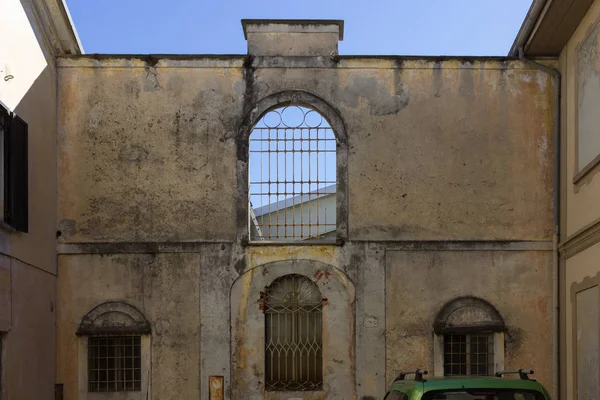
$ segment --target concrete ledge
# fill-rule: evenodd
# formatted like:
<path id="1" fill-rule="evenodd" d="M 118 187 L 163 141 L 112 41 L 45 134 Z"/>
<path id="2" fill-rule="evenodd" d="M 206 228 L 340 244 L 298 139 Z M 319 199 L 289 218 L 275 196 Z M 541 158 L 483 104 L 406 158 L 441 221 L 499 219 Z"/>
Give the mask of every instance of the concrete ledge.
<path id="1" fill-rule="evenodd" d="M 339 40 L 343 40 L 344 24 L 344 20 L 312 20 L 308 19 L 304 20 L 300 19 L 295 20 L 253 19 L 241 19 L 245 39 L 248 39 L 248 33 L 261 32 L 284 32 L 307 33 L 339 33 Z"/>
<path id="2" fill-rule="evenodd" d="M 387 69 L 410 70 L 425 69 L 456 70 L 500 70 L 537 71 L 518 60 L 504 57 L 495 57 L 403 56 L 399 55 L 379 56 L 342 56 L 320 55 L 306 56 L 224 55 L 194 55 L 160 54 L 147 55 L 141 54 L 94 54 L 90 55 L 65 56 L 58 58 L 57 64 L 59 68 L 138 68 L 142 69 L 151 68 L 175 68 L 179 69 L 190 68 L 242 68 L 246 67 L 259 68 L 297 68 L 326 69 Z M 547 62 L 548 65 L 555 65 Z"/>
<path id="3" fill-rule="evenodd" d="M 566 259 L 570 258 L 579 253 L 594 245 L 600 241 L 600 219 L 597 219 L 572 235 L 564 242 L 558 245 L 559 252 L 562 258 Z"/>
<path id="4" fill-rule="evenodd" d="M 488 241 L 415 241 L 387 242 L 386 251 L 553 251 L 553 243 L 551 240 L 543 241 L 513 241 L 492 240 Z"/>
<path id="5" fill-rule="evenodd" d="M 484 241 L 371 241 L 352 241 L 356 243 L 378 243 L 387 251 L 552 251 L 553 247 L 552 241 L 502 241 L 498 240 Z M 90 243 L 65 243 L 57 245 L 57 254 L 108 254 L 131 253 L 195 253 L 203 251 L 207 246 L 216 245 L 233 245 L 235 242 L 219 241 L 199 241 L 197 242 L 122 242 L 108 243 L 104 242 Z M 339 247 L 340 244 L 333 242 L 325 242 L 317 245 Z M 259 244 L 265 247 L 282 245 L 277 243 Z M 285 246 L 307 246 L 299 243 L 294 244 L 286 243 Z"/>

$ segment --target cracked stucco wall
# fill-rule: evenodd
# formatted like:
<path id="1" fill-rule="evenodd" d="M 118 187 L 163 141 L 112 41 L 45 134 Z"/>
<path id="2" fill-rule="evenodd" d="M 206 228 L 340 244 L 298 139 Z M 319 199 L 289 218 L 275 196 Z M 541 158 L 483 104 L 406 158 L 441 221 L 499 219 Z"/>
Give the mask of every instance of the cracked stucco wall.
<path id="1" fill-rule="evenodd" d="M 59 276 L 58 381 L 65 383 L 65 400 L 77 392 L 75 331 L 82 317 L 97 304 L 110 300 L 126 300 L 143 311 L 152 325 L 152 399 L 208 398 L 208 377 L 214 375 L 225 376 L 225 398 L 245 399 L 241 388 L 252 388 L 253 398 L 288 398 L 262 392 L 260 382 L 261 364 L 239 364 L 237 354 L 259 344 L 251 326 L 260 326 L 256 311 L 259 294 L 237 286 L 249 276 L 262 278 L 265 266 L 320 263 L 352 284 L 333 286 L 340 300 L 329 316 L 353 327 L 352 338 L 335 344 L 335 350 L 345 349 L 344 367 L 328 376 L 326 385 L 336 391 L 296 396 L 305 399 L 337 398 L 382 399 L 388 379 L 400 368 L 432 367 L 432 326 L 436 311 L 454 296 L 478 295 L 497 307 L 511 329 L 506 368 L 530 367 L 539 372 L 539 379 L 551 389 L 551 223 L 552 87 L 550 78 L 517 62 L 498 59 L 429 59 L 370 57 L 247 57 L 237 56 L 149 58 L 94 56 L 61 59 L 59 73 Z M 243 241 L 244 173 L 244 118 L 266 96 L 293 90 L 309 92 L 325 101 L 341 116 L 347 135 L 347 241 L 333 246 L 251 246 Z M 236 315 L 254 315 L 246 330 L 231 317 Z M 525 306 L 517 307 L 504 293 L 517 294 Z"/>

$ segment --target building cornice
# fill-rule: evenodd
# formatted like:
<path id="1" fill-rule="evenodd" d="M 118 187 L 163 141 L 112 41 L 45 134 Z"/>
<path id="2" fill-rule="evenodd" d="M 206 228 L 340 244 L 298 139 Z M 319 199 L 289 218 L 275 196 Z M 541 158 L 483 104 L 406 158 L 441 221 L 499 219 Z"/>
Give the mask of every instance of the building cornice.
<path id="1" fill-rule="evenodd" d="M 548 56 L 557 57 L 578 27 L 595 0 L 534 0 L 525 18 L 509 52 L 509 56 L 517 56 L 519 48 L 523 48 L 526 56 L 533 57 Z"/>
<path id="2" fill-rule="evenodd" d="M 508 54 L 509 57 L 518 57 L 518 51 L 519 47 L 524 47 L 529 40 L 533 31 L 538 24 L 543 11 L 547 5 L 547 0 L 533 0 L 533 1 L 513 43 Z"/>
<path id="3" fill-rule="evenodd" d="M 70 15 L 64 0 L 21 0 L 24 9 L 38 38 L 45 45 L 44 52 L 53 58 L 58 56 L 79 54 L 83 54 L 83 48 L 71 19 Z"/>

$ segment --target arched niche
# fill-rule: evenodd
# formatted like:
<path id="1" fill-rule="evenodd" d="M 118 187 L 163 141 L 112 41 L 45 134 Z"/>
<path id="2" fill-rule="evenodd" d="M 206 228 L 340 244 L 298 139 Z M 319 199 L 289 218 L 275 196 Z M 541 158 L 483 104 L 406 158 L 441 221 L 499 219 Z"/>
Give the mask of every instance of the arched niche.
<path id="1" fill-rule="evenodd" d="M 123 302 L 113 301 L 100 304 L 85 315 L 82 320 L 77 331 L 77 335 L 110 334 L 147 334 L 151 333 L 151 326 L 149 322 L 141 312 L 133 306 Z"/>
<path id="2" fill-rule="evenodd" d="M 342 400 L 355 397 L 355 356 L 354 304 L 355 288 L 350 279 L 340 270 L 331 265 L 311 260 L 284 260 L 270 263 L 255 267 L 242 275 L 232 285 L 230 297 L 231 303 L 231 343 L 232 399 L 244 399 L 248 398 L 280 400 L 292 398 L 302 398 L 306 400 L 313 400 L 325 398 Z M 322 390 L 297 392 L 265 390 L 265 332 L 264 295 L 266 290 L 277 278 L 294 274 L 310 278 L 316 285 L 324 301 L 322 308 L 323 378 Z M 347 397 L 350 390 L 354 395 Z"/>
<path id="3" fill-rule="evenodd" d="M 456 333 L 472 331 L 482 331 L 503 332 L 506 328 L 504 321 L 497 309 L 485 300 L 474 297 L 467 296 L 455 299 L 447 303 L 440 311 L 436 317 L 434 324 L 434 330 L 437 334 L 446 333 Z"/>

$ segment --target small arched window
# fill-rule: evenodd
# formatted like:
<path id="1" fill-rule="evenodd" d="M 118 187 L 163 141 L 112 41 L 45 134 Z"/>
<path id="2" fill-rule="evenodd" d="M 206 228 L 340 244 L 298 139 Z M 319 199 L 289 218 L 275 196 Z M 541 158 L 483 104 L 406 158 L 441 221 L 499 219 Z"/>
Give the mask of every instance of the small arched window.
<path id="1" fill-rule="evenodd" d="M 499 312 L 490 303 L 475 297 L 467 296 L 455 299 L 444 306 L 438 314 L 434 323 L 434 328 L 436 344 L 434 350 L 436 376 L 475 375 L 488 376 L 503 368 L 504 358 L 504 338 L 505 324 Z"/>
<path id="2" fill-rule="evenodd" d="M 115 301 L 110 301 L 99 305 L 85 315 L 80 324 L 77 333 L 82 339 L 81 345 L 87 350 L 80 352 L 84 358 L 79 361 L 86 366 L 84 378 L 87 382 L 88 392 L 142 392 L 140 397 L 144 397 L 147 390 L 147 364 L 143 361 L 149 359 L 149 336 L 151 332 L 150 323 L 138 309 L 126 303 Z"/>
<path id="3" fill-rule="evenodd" d="M 251 241 L 295 241 L 336 240 L 336 211 L 337 207 L 336 190 L 336 154 L 337 148 L 336 137 L 328 121 L 316 110 L 304 106 L 289 105 L 266 112 L 253 128 L 249 140 L 249 236 Z"/>
<path id="4" fill-rule="evenodd" d="M 263 296 L 263 304 L 265 316 L 265 386 L 267 391 L 303 391 L 320 390 L 322 386 L 323 375 L 322 366 L 322 309 L 323 299 L 318 288 L 315 283 L 305 276 L 294 274 L 290 274 L 277 279 L 267 288 Z"/>

